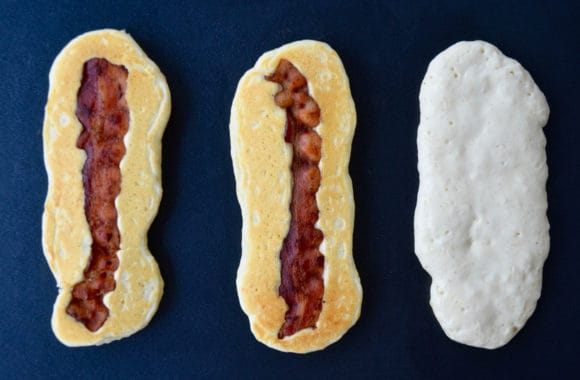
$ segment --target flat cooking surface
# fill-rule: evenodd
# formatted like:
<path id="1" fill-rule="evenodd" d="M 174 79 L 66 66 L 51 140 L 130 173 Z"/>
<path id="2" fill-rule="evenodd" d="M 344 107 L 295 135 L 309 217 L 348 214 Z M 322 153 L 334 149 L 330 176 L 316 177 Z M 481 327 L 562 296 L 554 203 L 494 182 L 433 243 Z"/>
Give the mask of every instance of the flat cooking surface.
<path id="1" fill-rule="evenodd" d="M 580 4 L 576 2 L 392 2 L 332 1 L 256 2 L 242 6 L 237 2 L 163 2 L 128 5 L 123 2 L 87 3 L 74 1 L 30 3 L 4 0 L 0 6 L 0 94 L 0 216 L 2 315 L 0 319 L 0 377 L 82 377 L 86 378 L 239 377 L 313 378 L 352 377 L 425 378 L 476 377 L 486 378 L 578 376 L 577 362 L 580 333 L 580 254 L 580 196 L 580 131 L 579 126 Z M 544 286 L 538 308 L 522 331 L 506 347 L 490 352 L 461 345 L 446 339 L 428 305 L 430 280 L 413 253 L 413 215 L 418 183 L 416 148 L 419 86 L 428 64 L 435 55 L 458 40 L 486 39 L 523 64 L 545 94 L 552 111 L 547 127 L 549 217 L 551 225 L 551 250 L 544 269 Z M 229 111 L 238 80 L 262 53 L 288 42 L 308 38 L 326 41 L 340 54 L 349 76 L 358 116 L 350 169 L 355 192 L 356 212 L 354 255 L 365 292 L 361 320 L 337 343 L 322 351 L 304 356 L 277 352 L 255 341 L 237 299 L 235 278 L 240 256 L 241 222 L 229 152 Z M 157 314 L 147 328 L 132 337 L 104 346 L 72 349 L 59 344 L 50 329 L 50 318 L 57 289 L 41 249 L 41 217 L 47 185 L 42 148 L 42 126 L 50 65 L 64 45 L 83 32 L 108 27 L 127 30 L 166 75 L 173 97 L 173 111 L 164 137 L 163 174 L 164 198 L 148 239 L 165 279 L 165 294 Z"/>

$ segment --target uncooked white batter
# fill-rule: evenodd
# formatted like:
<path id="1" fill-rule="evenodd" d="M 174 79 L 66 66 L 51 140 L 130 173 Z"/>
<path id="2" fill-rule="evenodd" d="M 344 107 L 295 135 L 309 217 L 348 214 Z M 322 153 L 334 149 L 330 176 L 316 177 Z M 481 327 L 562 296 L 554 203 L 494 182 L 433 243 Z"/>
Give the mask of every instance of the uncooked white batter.
<path id="1" fill-rule="evenodd" d="M 458 42 L 438 55 L 430 64 L 422 84 L 419 98 L 421 114 L 417 140 L 420 183 L 415 214 L 415 251 L 422 265 L 432 277 L 430 302 L 436 317 L 449 338 L 465 344 L 492 349 L 506 344 L 523 326 L 534 310 L 541 291 L 542 268 L 549 250 L 549 226 L 546 214 L 547 198 L 545 187 L 548 173 L 545 149 L 546 142 L 542 129 L 548 120 L 549 109 L 544 96 L 529 74 L 518 62 L 503 55 L 495 46 L 482 41 Z"/>

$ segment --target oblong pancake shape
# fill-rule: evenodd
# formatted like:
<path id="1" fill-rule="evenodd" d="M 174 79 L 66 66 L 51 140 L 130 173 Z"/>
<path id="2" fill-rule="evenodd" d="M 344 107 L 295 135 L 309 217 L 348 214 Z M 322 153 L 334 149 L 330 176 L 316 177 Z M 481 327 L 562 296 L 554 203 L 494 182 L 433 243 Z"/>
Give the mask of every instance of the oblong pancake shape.
<path id="1" fill-rule="evenodd" d="M 52 66 L 49 77 L 49 91 L 43 130 L 44 157 L 49 183 L 43 218 L 42 238 L 44 255 L 57 282 L 59 293 L 53 308 L 52 327 L 57 339 L 69 346 L 98 345 L 128 336 L 145 327 L 156 311 L 163 292 L 163 282 L 158 267 L 147 246 L 147 232 L 157 212 L 162 194 L 161 179 L 161 139 L 170 114 L 170 94 L 165 78 L 158 68 L 126 32 L 107 29 L 86 33 L 75 38 L 59 53 Z M 130 114 L 129 128 L 123 140 L 126 151 L 120 163 L 121 190 L 115 201 L 118 216 L 117 221 L 120 236 L 119 265 L 114 274 L 116 288 L 104 296 L 104 303 L 109 309 L 109 316 L 101 328 L 93 333 L 65 312 L 70 301 L 72 287 L 81 281 L 90 256 L 92 239 L 84 208 L 85 204 L 82 171 L 87 154 L 76 146 L 82 127 L 75 113 L 84 63 L 95 56 L 128 69 L 128 75 L 125 95 Z"/>
<path id="2" fill-rule="evenodd" d="M 288 44 L 262 55 L 253 68 L 246 72 L 239 82 L 232 106 L 230 124 L 231 152 L 236 182 L 237 195 L 243 218 L 242 241 L 242 255 L 236 281 L 241 307 L 248 316 L 253 334 L 261 342 L 277 350 L 303 353 L 321 349 L 338 340 L 359 318 L 362 299 L 362 290 L 352 255 L 352 238 L 354 219 L 354 203 L 351 180 L 348 173 L 351 145 L 356 123 L 356 114 L 347 76 L 338 55 L 325 43 L 305 40 Z M 280 251 L 290 223 L 291 174 L 292 148 L 284 140 L 286 112 L 275 104 L 274 96 L 280 89 L 279 85 L 264 78 L 274 72 L 281 59 L 289 60 L 307 79 L 309 93 L 320 106 L 320 123 L 315 129 L 322 139 L 322 154 L 320 163 L 321 181 L 316 200 L 320 213 L 316 226 L 325 234 L 320 250 L 324 257 L 324 287 L 323 306 L 315 329 L 307 328 L 282 339 L 278 339 L 278 333 L 285 319 L 287 305 L 278 292 L 281 280 Z"/>
<path id="3" fill-rule="evenodd" d="M 422 265 L 432 278 L 430 303 L 436 317 L 449 338 L 464 344 L 491 349 L 504 345 L 521 329 L 533 312 L 541 292 L 542 268 L 549 250 L 549 225 L 546 214 L 547 208 L 546 182 L 548 173 L 543 126 L 547 123 L 549 109 L 544 96 L 529 74 L 518 62 L 503 55 L 494 45 L 481 41 L 457 43 L 441 53 L 430 63 L 419 94 L 421 113 L 417 139 L 420 182 L 415 213 L 415 252 Z"/>

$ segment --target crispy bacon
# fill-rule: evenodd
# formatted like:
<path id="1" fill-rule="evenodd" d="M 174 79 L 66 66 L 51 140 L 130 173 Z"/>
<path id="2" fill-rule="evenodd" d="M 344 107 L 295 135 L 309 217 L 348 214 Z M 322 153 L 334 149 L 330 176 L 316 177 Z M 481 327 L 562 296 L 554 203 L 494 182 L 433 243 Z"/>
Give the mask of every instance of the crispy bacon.
<path id="1" fill-rule="evenodd" d="M 129 127 L 129 110 L 125 96 L 128 72 L 125 67 L 113 64 L 102 58 L 93 58 L 84 63 L 81 85 L 77 95 L 77 106 L 76 115 L 83 127 L 77 142 L 77 147 L 86 151 L 86 159 L 82 172 L 85 197 L 85 213 L 93 239 L 89 261 L 84 271 L 84 279 L 73 287 L 71 300 L 65 311 L 90 330 L 94 332 L 104 324 L 109 315 L 109 310 L 103 302 L 104 295 L 116 288 L 114 273 L 120 263 L 116 253 L 120 248 L 120 234 L 117 223 L 117 211 L 115 207 L 115 200 L 121 190 L 121 175 L 119 165 L 125 153 L 123 139 Z"/>
<path id="2" fill-rule="evenodd" d="M 293 179 L 292 197 L 290 205 L 291 219 L 288 233 L 284 240 L 280 254 L 281 264 L 281 284 L 278 292 L 285 300 L 288 306 L 284 323 L 278 333 L 280 339 L 291 335 L 305 328 L 315 328 L 322 308 L 324 289 L 323 275 L 324 265 L 324 257 L 319 250 L 323 237 L 323 232 L 314 227 L 320 213 L 316 201 L 316 194 L 320 186 L 321 176 L 318 165 L 321 158 L 322 139 L 314 129 L 320 123 L 320 110 L 318 104 L 308 93 L 307 79 L 287 60 L 281 59 L 275 72 L 265 78 L 282 86 L 282 90 L 273 97 L 279 107 L 286 109 L 287 117 L 285 137 L 286 142 L 293 145 L 293 157 L 291 167 Z"/>

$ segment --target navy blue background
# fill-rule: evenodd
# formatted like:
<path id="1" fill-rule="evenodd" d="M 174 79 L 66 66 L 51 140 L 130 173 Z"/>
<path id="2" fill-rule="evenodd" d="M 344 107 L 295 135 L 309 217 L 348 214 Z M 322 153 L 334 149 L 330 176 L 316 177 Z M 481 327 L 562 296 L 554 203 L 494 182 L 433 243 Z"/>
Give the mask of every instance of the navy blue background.
<path id="1" fill-rule="evenodd" d="M 1 0 L 0 5 L 0 179 L 0 377 L 160 378 L 165 377 L 322 378 L 347 377 L 431 378 L 446 377 L 540 378 L 578 375 L 580 332 L 580 217 L 580 152 L 580 76 L 580 7 L 578 2 L 338 1 L 169 2 L 30 2 Z M 436 54 L 458 40 L 485 39 L 525 65 L 546 96 L 552 110 L 547 127 L 549 176 L 548 185 L 552 245 L 544 271 L 544 288 L 537 309 L 523 330 L 506 347 L 493 351 L 472 348 L 452 342 L 443 334 L 428 305 L 430 280 L 413 254 L 413 214 L 418 183 L 415 140 L 418 121 L 418 90 L 427 65 Z M 229 112 L 237 81 L 262 53 L 288 42 L 308 38 L 326 41 L 340 54 L 349 77 L 359 117 L 350 166 L 355 192 L 356 208 L 354 254 L 364 290 L 363 312 L 357 324 L 337 343 L 323 351 L 306 355 L 284 354 L 265 347 L 254 339 L 236 297 L 235 278 L 240 255 L 241 220 L 229 152 Z M 42 125 L 51 63 L 66 43 L 83 32 L 107 27 L 127 30 L 166 75 L 173 97 L 173 109 L 163 142 L 163 202 L 149 235 L 150 247 L 160 265 L 166 286 L 159 311 L 146 329 L 129 338 L 99 347 L 69 349 L 55 340 L 49 324 L 57 289 L 41 250 L 41 217 L 47 185 L 42 148 Z"/>

